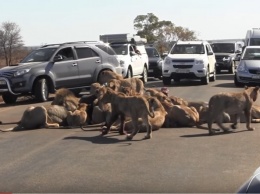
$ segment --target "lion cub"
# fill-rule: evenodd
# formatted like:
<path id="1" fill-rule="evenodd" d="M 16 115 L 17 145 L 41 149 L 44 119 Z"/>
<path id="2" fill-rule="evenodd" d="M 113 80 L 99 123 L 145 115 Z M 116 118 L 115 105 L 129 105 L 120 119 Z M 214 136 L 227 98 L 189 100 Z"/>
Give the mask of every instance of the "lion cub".
<path id="1" fill-rule="evenodd" d="M 73 112 L 72 111 L 68 111 L 67 122 L 69 127 L 70 126 L 80 126 L 82 128 L 85 123 L 87 119 L 87 112 L 86 114 L 87 104 L 85 103 L 81 103 L 78 105 L 78 109 Z"/>
<path id="2" fill-rule="evenodd" d="M 238 119 L 240 113 L 244 112 L 244 113 L 246 120 L 246 126 L 248 130 L 253 130 L 255 129 L 250 126 L 251 122 L 251 111 L 253 102 L 255 102 L 258 96 L 259 89 L 258 85 L 257 87 L 248 87 L 246 86 L 244 91 L 243 92 L 235 93 L 220 93 L 212 96 L 209 101 L 208 118 L 208 122 L 207 120 L 209 133 L 211 135 L 215 133 L 215 132 L 212 128 L 212 124 L 215 120 L 216 121 L 218 126 L 225 132 L 229 132 L 229 129 L 223 126 L 223 116 L 224 112 L 228 113 L 230 115 L 235 115 L 235 119 L 233 124 L 230 126 L 234 129 L 238 128 L 237 127 Z"/>

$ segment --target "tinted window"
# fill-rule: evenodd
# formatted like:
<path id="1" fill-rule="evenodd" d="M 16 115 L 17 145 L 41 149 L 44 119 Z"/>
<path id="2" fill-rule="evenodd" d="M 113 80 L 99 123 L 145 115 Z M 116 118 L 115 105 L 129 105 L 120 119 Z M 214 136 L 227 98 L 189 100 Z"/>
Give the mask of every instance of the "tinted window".
<path id="1" fill-rule="evenodd" d="M 245 52 L 242 59 L 245 60 L 259 60 L 260 58 L 260 48 L 246 48 Z"/>
<path id="2" fill-rule="evenodd" d="M 90 48 L 86 47 L 82 48 L 76 48 L 76 51 L 79 59 L 85 58 L 98 57 L 99 55 L 94 51 Z"/>
<path id="3" fill-rule="evenodd" d="M 69 48 L 64 48 L 59 51 L 58 52 L 56 55 L 60 55 L 61 56 L 63 61 L 66 60 L 71 60 L 75 59 L 74 56 L 73 51 L 71 47 L 67 47 Z"/>
<path id="4" fill-rule="evenodd" d="M 250 41 L 250 45 L 260 45 L 260 38 L 251 38 Z"/>
<path id="5" fill-rule="evenodd" d="M 110 55 L 116 55 L 115 51 L 110 47 L 105 45 L 94 45 L 103 51 Z"/>
<path id="6" fill-rule="evenodd" d="M 127 55 L 128 53 L 128 49 L 127 45 L 118 45 L 112 44 L 111 47 L 113 48 L 117 55 Z"/>
<path id="7" fill-rule="evenodd" d="M 159 57 L 159 55 L 156 49 L 152 48 L 145 48 L 147 53 L 148 57 Z"/>
<path id="8" fill-rule="evenodd" d="M 217 53 L 234 53 L 235 51 L 235 44 L 233 43 L 213 43 L 211 46 L 214 52 Z"/>

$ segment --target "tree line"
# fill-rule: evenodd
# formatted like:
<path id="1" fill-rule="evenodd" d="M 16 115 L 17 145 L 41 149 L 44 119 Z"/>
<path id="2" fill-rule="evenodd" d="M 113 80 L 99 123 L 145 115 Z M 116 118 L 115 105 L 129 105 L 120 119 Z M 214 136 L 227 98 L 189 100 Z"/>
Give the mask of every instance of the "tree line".
<path id="1" fill-rule="evenodd" d="M 161 54 L 168 51 L 177 40 L 196 40 L 197 38 L 196 33 L 193 31 L 181 26 L 177 26 L 170 21 L 162 20 L 160 21 L 158 17 L 152 13 L 149 13 L 145 15 L 138 15 L 134 20 L 134 28 L 140 36 L 147 39 L 148 44 L 155 46 Z M 22 58 L 28 54 L 29 50 L 25 48 L 21 34 L 21 29 L 16 23 L 12 22 L 3 22 L 0 27 L 0 66 L 9 66 L 13 64 L 18 63 Z"/>

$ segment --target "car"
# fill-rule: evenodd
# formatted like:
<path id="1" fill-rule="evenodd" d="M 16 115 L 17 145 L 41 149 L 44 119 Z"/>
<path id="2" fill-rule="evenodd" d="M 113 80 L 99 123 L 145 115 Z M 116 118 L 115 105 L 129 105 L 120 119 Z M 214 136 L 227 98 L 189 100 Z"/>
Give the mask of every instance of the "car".
<path id="1" fill-rule="evenodd" d="M 249 179 L 243 184 L 240 187 L 237 191 L 236 193 L 260 193 L 260 167 L 258 167 Z"/>
<path id="2" fill-rule="evenodd" d="M 146 46 L 145 48 L 148 56 L 149 62 L 148 76 L 149 76 L 161 79 L 162 77 L 162 66 L 163 60 L 160 55 L 156 48 L 151 46 Z"/>
<path id="3" fill-rule="evenodd" d="M 145 49 L 145 44 L 147 40 L 137 35 L 133 35 L 128 33 L 124 34 L 108 34 L 100 35 L 100 40 L 104 42 L 105 43 L 107 43 L 113 48 L 117 55 L 120 60 L 120 64 L 123 70 L 122 74 L 124 78 L 139 77 L 145 84 L 148 80 L 148 74 L 149 64 L 148 57 L 147 53 Z"/>
<path id="4" fill-rule="evenodd" d="M 211 43 L 211 46 L 215 54 L 216 62 L 216 72 L 217 74 L 221 72 L 221 70 L 228 70 L 228 73 L 233 74 L 234 74 L 235 70 L 237 65 L 235 59 L 237 54 L 241 54 L 244 43 L 243 42 L 231 41 L 226 41 L 222 42 L 215 42 Z"/>
<path id="5" fill-rule="evenodd" d="M 255 84 L 259 84 L 260 82 L 260 46 L 246 46 L 243 51 L 242 55 L 240 56 L 238 56 L 237 60 L 239 60 L 239 63 L 236 70 L 234 77 L 234 82 L 235 86 L 240 87 L 246 84 L 246 85 Z"/>
<path id="6" fill-rule="evenodd" d="M 168 54 L 165 58 L 163 62 L 162 74 L 163 74 L 162 80 L 164 85 L 170 85 L 172 78 L 175 82 L 179 82 L 182 79 L 200 79 L 202 84 L 206 85 L 211 81 L 216 81 L 216 73 L 215 66 L 216 62 L 214 53 L 210 45 L 207 41 L 177 41 L 173 46 Z"/>
<path id="7" fill-rule="evenodd" d="M 55 93 L 56 90 L 60 88 L 67 88 L 77 93 L 90 86 L 93 82 L 98 82 L 100 73 L 104 70 L 110 70 L 122 74 L 122 68 L 119 63 L 119 61 L 113 49 L 104 43 L 97 41 L 81 41 L 77 42 L 68 42 L 60 44 L 51 44 L 45 45 L 33 51 L 18 64 L 11 66 L 0 68 L 0 94 L 2 95 L 3 101 L 7 104 L 15 103 L 19 96 L 33 95 L 37 101 L 42 102 L 47 101 L 50 93 Z"/>

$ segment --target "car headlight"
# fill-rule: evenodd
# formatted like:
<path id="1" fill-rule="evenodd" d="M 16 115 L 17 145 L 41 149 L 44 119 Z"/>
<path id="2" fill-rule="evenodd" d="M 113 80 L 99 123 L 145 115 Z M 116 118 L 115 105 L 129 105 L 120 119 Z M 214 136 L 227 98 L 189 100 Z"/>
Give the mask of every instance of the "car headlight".
<path id="1" fill-rule="evenodd" d="M 19 70 L 14 73 L 14 77 L 17 77 L 25 74 L 29 72 L 31 70 L 29 69 L 22 69 L 24 70 Z"/>
<path id="2" fill-rule="evenodd" d="M 164 63 L 164 65 L 171 65 L 171 58 L 167 58 L 169 57 L 165 58 Z"/>
<path id="3" fill-rule="evenodd" d="M 196 59 L 195 62 L 196 65 L 203 65 L 204 63 L 205 62 L 201 59 Z"/>
<path id="4" fill-rule="evenodd" d="M 239 65 L 237 67 L 237 71 L 242 72 L 243 72 L 247 73 L 248 71 L 248 69 L 245 63 L 239 63 Z"/>

